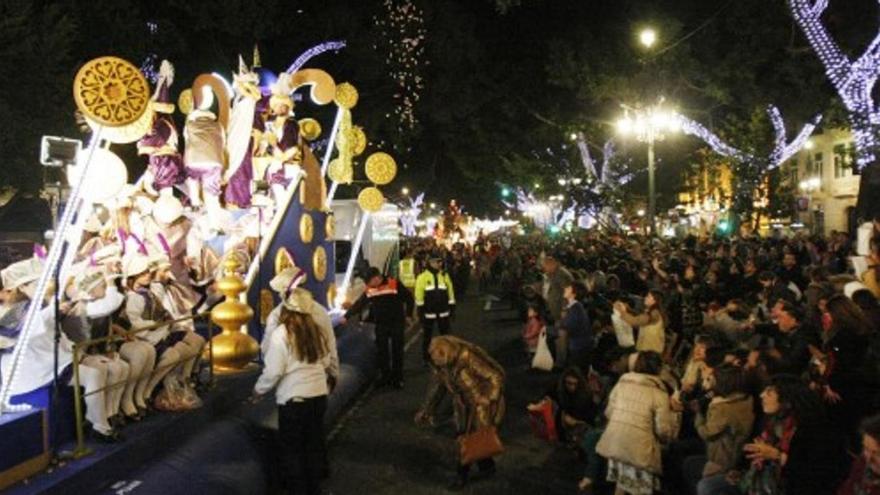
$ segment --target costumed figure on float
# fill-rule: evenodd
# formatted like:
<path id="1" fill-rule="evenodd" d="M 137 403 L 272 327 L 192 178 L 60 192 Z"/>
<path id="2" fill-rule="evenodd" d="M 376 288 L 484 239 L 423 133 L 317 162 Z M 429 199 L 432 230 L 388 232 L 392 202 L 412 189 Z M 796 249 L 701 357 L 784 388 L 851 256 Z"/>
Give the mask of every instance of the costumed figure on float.
<path id="1" fill-rule="evenodd" d="M 145 189 L 155 195 L 158 190 L 169 189 L 183 182 L 184 178 L 184 172 L 183 161 L 178 150 L 178 132 L 171 116 L 176 108 L 170 99 L 170 87 L 173 82 L 174 74 L 174 68 L 169 61 L 163 60 L 160 67 L 158 83 L 151 104 L 154 114 L 154 119 L 150 131 L 137 142 L 138 154 L 149 156 L 148 166 L 143 178 Z"/>
<path id="2" fill-rule="evenodd" d="M 238 74 L 233 75 L 233 86 L 235 93 L 229 125 L 226 146 L 229 164 L 224 174 L 225 189 L 224 198 L 227 206 L 234 206 L 245 208 L 251 206 L 251 182 L 254 177 L 254 166 L 253 159 L 265 130 L 263 115 L 266 111 L 267 99 L 260 92 L 258 75 L 249 69 L 240 56 Z"/>
<path id="3" fill-rule="evenodd" d="M 270 184 L 275 201 L 279 202 L 289 184 L 301 171 L 302 150 L 300 146 L 299 125 L 293 114 L 294 103 L 290 95 L 292 88 L 290 75 L 282 72 L 272 89 L 272 94 L 269 100 L 269 107 L 271 114 L 271 119 L 266 123 L 267 130 L 265 139 L 268 144 L 268 152 L 272 159 L 266 174 L 266 180 Z"/>

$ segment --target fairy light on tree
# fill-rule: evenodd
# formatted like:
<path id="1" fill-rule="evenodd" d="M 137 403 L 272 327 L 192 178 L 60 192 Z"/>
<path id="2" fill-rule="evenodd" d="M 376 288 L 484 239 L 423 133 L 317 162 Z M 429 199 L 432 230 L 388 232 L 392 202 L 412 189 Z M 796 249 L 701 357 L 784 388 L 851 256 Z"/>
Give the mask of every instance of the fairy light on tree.
<path id="1" fill-rule="evenodd" d="M 861 168 L 873 164 L 877 158 L 877 135 L 880 130 L 880 113 L 876 106 L 871 93 L 880 74 L 880 32 L 859 57 L 853 60 L 843 52 L 833 39 L 821 20 L 822 15 L 829 5 L 829 0 L 789 0 L 789 6 L 795 20 L 805 35 L 809 43 L 824 66 L 828 78 L 837 91 L 847 111 L 853 134 L 857 152 L 856 162 Z"/>
<path id="2" fill-rule="evenodd" d="M 789 159 L 804 146 L 823 116 L 818 115 L 805 125 L 791 142 L 787 141 L 785 126 L 781 113 L 777 107 L 771 105 L 766 108 L 775 133 L 774 146 L 767 157 L 757 156 L 739 149 L 727 143 L 714 133 L 699 123 L 681 114 L 676 114 L 675 117 L 682 132 L 700 139 L 720 155 L 731 158 L 738 162 L 762 164 L 768 171 L 776 168 Z"/>
<path id="3" fill-rule="evenodd" d="M 385 10 L 385 17 L 375 16 L 375 22 L 381 31 L 382 46 L 375 46 L 387 52 L 386 64 L 395 83 L 394 95 L 395 107 L 394 113 L 398 121 L 398 131 L 412 131 L 418 123 L 415 108 L 424 87 L 422 71 L 425 38 L 427 31 L 424 25 L 423 11 L 410 0 L 386 0 L 382 3 Z"/>
<path id="4" fill-rule="evenodd" d="M 774 132 L 772 149 L 764 156 L 742 150 L 726 142 L 701 124 L 677 113 L 675 117 L 682 132 L 700 139 L 719 155 L 729 158 L 733 161 L 732 170 L 736 178 L 732 183 L 733 203 L 733 210 L 742 216 L 751 216 L 755 211 L 755 202 L 765 205 L 769 205 L 769 195 L 779 193 L 779 187 L 770 187 L 780 178 L 769 173 L 784 163 L 805 146 L 822 117 L 818 115 L 802 127 L 799 133 L 789 143 L 787 136 L 784 121 L 778 108 L 772 105 L 767 108 L 769 120 Z M 758 225 L 759 216 L 755 216 L 755 226 Z"/>

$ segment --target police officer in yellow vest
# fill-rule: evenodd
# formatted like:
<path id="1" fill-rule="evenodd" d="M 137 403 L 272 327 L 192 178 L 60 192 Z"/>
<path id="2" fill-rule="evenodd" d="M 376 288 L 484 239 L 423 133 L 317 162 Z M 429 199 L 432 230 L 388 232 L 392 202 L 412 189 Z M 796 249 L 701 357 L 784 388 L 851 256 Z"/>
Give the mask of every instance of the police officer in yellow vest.
<path id="1" fill-rule="evenodd" d="M 411 253 L 406 253 L 408 254 L 399 261 L 399 278 L 401 283 L 412 292 L 414 290 L 416 282 L 415 267 L 415 261 Z"/>
<path id="2" fill-rule="evenodd" d="M 449 331 L 449 325 L 450 317 L 454 315 L 455 307 L 455 299 L 453 285 L 450 277 L 443 267 L 443 259 L 440 255 L 435 253 L 429 259 L 428 268 L 417 277 L 415 287 L 415 301 L 423 329 L 423 360 L 428 364 L 429 356 L 428 350 L 431 340 L 435 324 L 440 335 L 446 335 Z"/>

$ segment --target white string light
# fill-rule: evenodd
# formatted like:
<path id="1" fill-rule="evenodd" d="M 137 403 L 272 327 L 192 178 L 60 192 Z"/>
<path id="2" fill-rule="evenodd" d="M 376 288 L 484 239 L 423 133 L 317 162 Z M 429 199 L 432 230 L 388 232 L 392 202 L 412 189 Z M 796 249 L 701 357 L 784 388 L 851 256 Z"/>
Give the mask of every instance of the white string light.
<path id="1" fill-rule="evenodd" d="M 46 293 L 56 267 L 59 271 L 63 267 L 58 266 L 66 239 L 74 219 L 74 212 L 78 209 L 81 194 L 88 176 L 88 169 L 91 164 L 95 149 L 97 149 L 102 126 L 95 128 L 88 150 L 88 156 L 83 166 L 82 172 L 72 188 L 65 208 L 58 225 L 55 240 L 51 245 L 44 263 L 43 269 L 24 317 L 20 334 L 11 358 L 11 364 L 9 376 L 4 378 L 0 392 L 0 413 L 7 411 L 21 410 L 21 407 L 14 407 L 9 404 L 11 393 L 19 371 L 18 364 L 29 344 L 33 327 L 36 323 L 43 324 L 39 319 Z M 59 286 L 54 290 L 63 290 Z M 69 249 L 76 249 L 75 245 Z"/>
<path id="2" fill-rule="evenodd" d="M 789 0 L 789 5 L 792 15 L 825 68 L 826 75 L 837 91 L 847 111 L 853 134 L 858 156 L 856 161 L 861 167 L 874 162 L 877 157 L 877 131 L 880 126 L 880 115 L 874 103 L 871 93 L 880 74 L 880 32 L 873 40 L 862 55 L 853 61 L 839 48 L 821 21 L 821 16 L 828 6 L 829 0 Z"/>

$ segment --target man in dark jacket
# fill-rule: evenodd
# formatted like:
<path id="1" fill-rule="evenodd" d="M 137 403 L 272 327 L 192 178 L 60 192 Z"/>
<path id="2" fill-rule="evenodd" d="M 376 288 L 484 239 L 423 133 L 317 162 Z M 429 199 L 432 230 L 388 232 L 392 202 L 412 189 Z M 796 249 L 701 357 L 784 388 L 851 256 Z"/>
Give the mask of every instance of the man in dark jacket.
<path id="1" fill-rule="evenodd" d="M 797 306 L 788 302 L 782 302 L 776 311 L 777 327 L 771 334 L 774 340 L 773 347 L 763 351 L 761 357 L 771 374 L 784 373 L 795 375 L 799 375 L 806 371 L 811 357 L 810 346 L 819 346 L 818 332 L 804 323 L 804 312 Z"/>
<path id="2" fill-rule="evenodd" d="M 376 267 L 370 267 L 366 273 L 367 288 L 364 293 L 346 312 L 345 319 L 361 313 L 369 307 L 369 314 L 365 321 L 375 324 L 376 343 L 378 348 L 378 362 L 380 373 L 379 386 L 391 385 L 397 388 L 403 388 L 403 374 L 404 332 L 410 315 L 413 311 L 413 297 L 406 287 L 393 278 L 384 276 Z"/>

